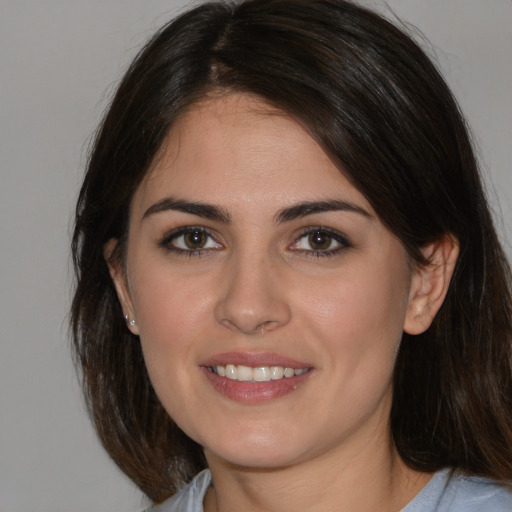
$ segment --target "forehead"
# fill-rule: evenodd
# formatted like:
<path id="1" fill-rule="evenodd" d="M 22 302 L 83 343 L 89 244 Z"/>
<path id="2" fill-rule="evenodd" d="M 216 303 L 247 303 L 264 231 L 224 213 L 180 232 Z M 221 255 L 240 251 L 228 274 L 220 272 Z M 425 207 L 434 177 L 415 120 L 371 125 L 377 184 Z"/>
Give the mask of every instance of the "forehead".
<path id="1" fill-rule="evenodd" d="M 144 179 L 135 196 L 133 206 L 142 208 L 168 195 L 177 196 L 197 201 L 220 202 L 227 206 L 248 206 L 255 203 L 272 203 L 276 209 L 297 201 L 330 199 L 341 194 L 345 200 L 358 200 L 366 209 L 372 209 L 366 200 L 329 158 L 319 145 L 300 124 L 259 98 L 245 94 L 231 94 L 202 101 L 194 105 L 173 125 L 166 138 L 152 168 Z"/>

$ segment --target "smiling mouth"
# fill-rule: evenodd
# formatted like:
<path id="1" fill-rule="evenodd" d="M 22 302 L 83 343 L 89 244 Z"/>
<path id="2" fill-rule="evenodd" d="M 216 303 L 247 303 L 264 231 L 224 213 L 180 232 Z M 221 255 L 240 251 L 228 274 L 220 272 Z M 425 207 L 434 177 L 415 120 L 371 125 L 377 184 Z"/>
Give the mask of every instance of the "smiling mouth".
<path id="1" fill-rule="evenodd" d="M 221 377 L 225 377 L 231 380 L 243 382 L 264 382 L 277 381 L 302 375 L 311 369 L 305 368 L 294 369 L 290 367 L 276 366 L 268 366 L 252 367 L 241 365 L 228 364 L 226 365 L 207 366 L 208 371 Z"/>

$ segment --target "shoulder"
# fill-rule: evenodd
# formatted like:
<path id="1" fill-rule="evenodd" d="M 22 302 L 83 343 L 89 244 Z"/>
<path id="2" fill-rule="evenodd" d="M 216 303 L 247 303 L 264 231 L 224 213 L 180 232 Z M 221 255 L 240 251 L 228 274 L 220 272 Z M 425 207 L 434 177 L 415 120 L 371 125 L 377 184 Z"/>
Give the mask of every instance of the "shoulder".
<path id="1" fill-rule="evenodd" d="M 206 469 L 196 475 L 192 481 L 178 493 L 159 505 L 155 505 L 144 512 L 203 512 L 203 500 L 207 490 L 211 482 L 211 473 Z"/>
<path id="2" fill-rule="evenodd" d="M 467 476 L 451 470 L 444 470 L 435 474 L 429 483 L 408 506 L 404 508 L 402 512 L 512 512 L 512 486 L 507 486 L 485 478 L 472 476 Z"/>

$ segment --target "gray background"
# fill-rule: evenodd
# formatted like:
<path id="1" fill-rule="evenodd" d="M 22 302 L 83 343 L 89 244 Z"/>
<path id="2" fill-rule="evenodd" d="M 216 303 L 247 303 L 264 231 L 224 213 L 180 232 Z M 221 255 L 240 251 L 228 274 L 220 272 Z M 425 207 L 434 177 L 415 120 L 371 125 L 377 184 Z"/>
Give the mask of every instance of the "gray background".
<path id="1" fill-rule="evenodd" d="M 102 451 L 89 424 L 69 356 L 67 321 L 71 282 L 68 245 L 72 213 L 86 157 L 87 142 L 124 68 L 144 40 L 159 26 L 190 2 L 179 0 L 0 0 L 0 242 L 1 246 L 0 345 L 0 512 L 137 511 L 144 505 L 143 497 L 121 474 Z M 500 231 L 505 238 L 512 228 L 512 147 L 512 0 L 388 0 L 389 6 L 403 19 L 416 25 L 432 43 L 428 52 L 436 56 L 473 129 Z M 386 11 L 384 1 L 368 0 L 369 4 Z"/>

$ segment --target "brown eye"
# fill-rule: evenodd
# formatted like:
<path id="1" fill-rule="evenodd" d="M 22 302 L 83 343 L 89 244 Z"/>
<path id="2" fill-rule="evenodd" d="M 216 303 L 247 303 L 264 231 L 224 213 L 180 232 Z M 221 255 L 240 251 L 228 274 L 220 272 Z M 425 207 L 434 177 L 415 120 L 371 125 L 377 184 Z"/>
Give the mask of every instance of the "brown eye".
<path id="1" fill-rule="evenodd" d="M 196 230 L 187 233 L 183 235 L 183 239 L 184 243 L 188 249 L 195 250 L 204 248 L 207 242 L 208 238 L 207 234 L 204 231 Z"/>
<path id="2" fill-rule="evenodd" d="M 302 253 L 308 256 L 333 256 L 352 246 L 345 235 L 339 231 L 324 227 L 317 227 L 315 228 L 309 228 L 305 230 L 301 234 L 290 247 L 291 250 Z"/>
<path id="3" fill-rule="evenodd" d="M 333 238 L 325 232 L 318 231 L 314 231 L 308 235 L 308 242 L 310 246 L 313 250 L 319 251 L 326 250 L 330 249 L 333 242 Z"/>
<path id="4" fill-rule="evenodd" d="M 205 251 L 210 250 L 218 250 L 222 248 L 222 245 L 218 243 L 215 239 L 205 228 L 192 226 L 190 227 L 187 226 L 176 230 L 165 236 L 159 245 L 167 250 L 177 252 L 185 252 L 191 254 L 201 254 Z"/>

